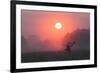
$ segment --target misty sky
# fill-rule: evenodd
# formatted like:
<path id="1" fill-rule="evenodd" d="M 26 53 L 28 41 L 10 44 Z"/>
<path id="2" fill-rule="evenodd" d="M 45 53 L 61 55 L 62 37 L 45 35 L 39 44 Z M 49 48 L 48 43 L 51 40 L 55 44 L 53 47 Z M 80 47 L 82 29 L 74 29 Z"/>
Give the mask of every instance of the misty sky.
<path id="1" fill-rule="evenodd" d="M 24 38 L 29 38 L 29 37 L 34 35 L 39 37 L 41 41 L 42 40 L 47 40 L 52 41 L 56 40 L 57 41 L 61 41 L 61 38 L 65 36 L 66 34 L 71 32 L 77 29 L 88 29 L 90 26 L 90 14 L 88 13 L 71 12 L 59 12 L 47 11 L 43 11 L 27 10 L 21 10 L 21 24 L 22 36 L 26 37 Z M 58 30 L 53 26 L 58 22 L 60 22 L 62 24 L 62 28 L 59 30 Z M 59 42 L 58 44 L 60 44 Z"/>

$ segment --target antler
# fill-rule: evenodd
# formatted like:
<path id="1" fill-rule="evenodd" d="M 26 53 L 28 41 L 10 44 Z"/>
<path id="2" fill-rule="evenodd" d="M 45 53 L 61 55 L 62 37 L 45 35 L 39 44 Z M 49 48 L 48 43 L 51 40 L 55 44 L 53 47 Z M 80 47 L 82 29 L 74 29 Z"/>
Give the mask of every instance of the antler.
<path id="1" fill-rule="evenodd" d="M 75 41 L 74 41 L 70 43 L 71 48 L 75 43 Z"/>

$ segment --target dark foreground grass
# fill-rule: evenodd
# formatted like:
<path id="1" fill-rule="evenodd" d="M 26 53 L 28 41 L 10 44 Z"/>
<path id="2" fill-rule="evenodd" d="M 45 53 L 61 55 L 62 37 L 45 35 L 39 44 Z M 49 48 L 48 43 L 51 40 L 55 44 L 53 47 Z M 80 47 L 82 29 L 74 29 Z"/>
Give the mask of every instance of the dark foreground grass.
<path id="1" fill-rule="evenodd" d="M 64 61 L 64 60 L 68 61 L 71 60 L 69 61 L 74 60 L 85 60 L 90 59 L 90 51 L 88 50 L 79 50 L 81 51 L 76 51 L 68 52 L 64 51 L 58 52 L 40 52 L 26 53 L 22 53 L 21 57 L 21 61 L 22 63 L 33 62 L 41 62 L 54 61 Z"/>

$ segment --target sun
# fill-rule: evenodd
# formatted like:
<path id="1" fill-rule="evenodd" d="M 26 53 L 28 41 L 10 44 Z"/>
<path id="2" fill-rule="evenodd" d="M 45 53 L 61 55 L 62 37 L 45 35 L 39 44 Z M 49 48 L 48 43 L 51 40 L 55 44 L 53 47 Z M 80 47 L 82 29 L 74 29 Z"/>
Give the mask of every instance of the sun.
<path id="1" fill-rule="evenodd" d="M 62 28 L 62 24 L 60 22 L 56 22 L 55 27 L 57 29 L 61 29 Z"/>

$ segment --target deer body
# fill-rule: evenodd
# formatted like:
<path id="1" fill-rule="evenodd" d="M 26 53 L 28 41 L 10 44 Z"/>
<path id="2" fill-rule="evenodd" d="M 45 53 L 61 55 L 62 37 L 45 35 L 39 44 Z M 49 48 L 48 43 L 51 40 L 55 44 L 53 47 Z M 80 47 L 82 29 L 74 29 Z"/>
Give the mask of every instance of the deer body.
<path id="1" fill-rule="evenodd" d="M 64 46 L 66 46 L 65 50 L 69 52 L 71 52 L 71 49 L 75 43 L 76 42 L 69 42 L 69 43 Z"/>

